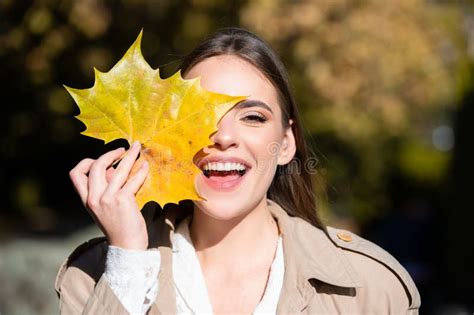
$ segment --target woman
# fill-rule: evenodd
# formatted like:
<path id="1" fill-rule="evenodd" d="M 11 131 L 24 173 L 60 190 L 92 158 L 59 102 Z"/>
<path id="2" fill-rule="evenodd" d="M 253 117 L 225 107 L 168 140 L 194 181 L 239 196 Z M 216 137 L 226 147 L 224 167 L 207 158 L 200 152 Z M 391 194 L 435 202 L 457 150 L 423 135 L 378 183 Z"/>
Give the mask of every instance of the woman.
<path id="1" fill-rule="evenodd" d="M 205 200 L 195 201 L 191 204 L 169 205 L 146 221 L 133 198 L 148 173 L 146 164 L 129 180 L 128 175 L 139 153 L 140 144 L 134 143 L 115 171 L 108 167 L 125 152 L 121 149 L 106 153 L 97 160 L 84 159 L 71 171 L 70 176 L 83 202 L 105 234 L 106 238 L 92 240 L 79 247 L 61 267 L 56 282 L 56 289 L 60 297 L 62 312 L 96 314 L 115 313 L 293 313 L 416 313 L 421 302 L 418 293 L 409 275 L 393 257 L 375 245 L 348 232 L 324 227 L 317 218 L 310 174 L 304 167 L 297 170 L 290 169 L 293 160 L 304 166 L 309 159 L 298 113 L 283 64 L 273 50 L 253 33 L 230 27 L 219 32 L 196 48 L 183 62 L 181 69 L 184 78 L 201 77 L 201 84 L 206 90 L 232 95 L 244 95 L 249 97 L 235 106 L 220 120 L 217 132 L 210 137 L 214 144 L 201 150 L 193 161 L 204 171 L 195 180 L 196 189 Z"/>

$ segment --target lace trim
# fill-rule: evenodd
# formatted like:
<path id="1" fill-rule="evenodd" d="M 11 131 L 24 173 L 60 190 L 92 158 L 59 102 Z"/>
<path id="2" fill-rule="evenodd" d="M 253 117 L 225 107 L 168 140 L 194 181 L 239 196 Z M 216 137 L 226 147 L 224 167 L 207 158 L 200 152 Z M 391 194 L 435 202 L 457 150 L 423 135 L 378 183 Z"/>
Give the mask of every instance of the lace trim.
<path id="1" fill-rule="evenodd" d="M 112 290 L 123 305 L 131 314 L 145 314 L 154 302 L 158 293 L 158 275 L 161 264 L 161 258 L 159 250 L 129 250 L 114 246 L 109 246 L 107 254 L 105 270 L 104 275 Z"/>

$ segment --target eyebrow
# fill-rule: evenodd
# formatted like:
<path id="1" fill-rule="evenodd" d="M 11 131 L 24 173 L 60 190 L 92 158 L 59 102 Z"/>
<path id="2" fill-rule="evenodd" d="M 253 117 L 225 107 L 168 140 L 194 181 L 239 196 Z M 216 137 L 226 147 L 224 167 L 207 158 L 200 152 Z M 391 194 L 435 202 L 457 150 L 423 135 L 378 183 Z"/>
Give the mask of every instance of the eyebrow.
<path id="1" fill-rule="evenodd" d="M 273 114 L 273 112 L 270 106 L 265 103 L 261 101 L 255 100 L 244 100 L 236 105 L 236 108 L 242 109 L 243 108 L 255 107 L 259 107 L 263 108 L 267 110 L 271 113 Z"/>

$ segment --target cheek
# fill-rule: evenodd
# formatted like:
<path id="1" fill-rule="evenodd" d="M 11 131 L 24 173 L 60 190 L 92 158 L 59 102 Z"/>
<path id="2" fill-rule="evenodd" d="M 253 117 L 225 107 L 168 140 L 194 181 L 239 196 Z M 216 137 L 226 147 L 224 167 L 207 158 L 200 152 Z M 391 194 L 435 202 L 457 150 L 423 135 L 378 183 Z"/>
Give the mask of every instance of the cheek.
<path id="1" fill-rule="evenodd" d="M 269 126 L 269 128 L 262 128 L 258 130 L 248 130 L 245 143 L 247 148 L 256 160 L 257 166 L 262 167 L 266 166 L 266 167 L 271 169 L 276 167 L 279 151 L 280 153 L 282 139 L 277 130 Z"/>

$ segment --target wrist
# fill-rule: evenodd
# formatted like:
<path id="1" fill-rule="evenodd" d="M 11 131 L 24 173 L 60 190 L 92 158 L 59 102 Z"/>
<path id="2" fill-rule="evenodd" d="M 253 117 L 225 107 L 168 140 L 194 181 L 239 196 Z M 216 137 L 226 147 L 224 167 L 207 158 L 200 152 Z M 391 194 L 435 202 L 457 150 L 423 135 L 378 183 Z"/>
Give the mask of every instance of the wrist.
<path id="1" fill-rule="evenodd" d="M 147 250 L 148 246 L 148 241 L 140 240 L 109 240 L 109 244 L 123 249 L 134 250 Z"/>

